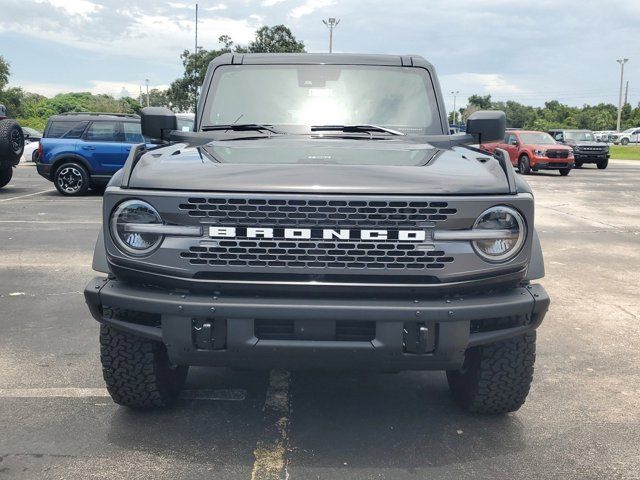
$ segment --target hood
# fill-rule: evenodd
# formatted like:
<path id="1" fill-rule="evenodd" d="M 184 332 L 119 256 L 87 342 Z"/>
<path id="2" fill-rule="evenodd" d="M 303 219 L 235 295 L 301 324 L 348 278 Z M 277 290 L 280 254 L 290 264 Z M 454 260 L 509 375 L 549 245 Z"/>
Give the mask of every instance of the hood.
<path id="1" fill-rule="evenodd" d="M 498 194 L 509 193 L 508 179 L 499 162 L 488 155 L 463 147 L 441 149 L 427 143 L 417 143 L 413 141 L 354 139 L 301 139 L 276 137 L 254 140 L 215 141 L 199 147 L 183 143 L 155 149 L 143 155 L 130 174 L 129 188 L 201 191 L 307 193 L 400 194 Z"/>
<path id="2" fill-rule="evenodd" d="M 569 145 L 584 146 L 594 146 L 601 147 L 605 146 L 603 143 L 595 141 L 585 141 L 567 140 L 565 143 Z"/>

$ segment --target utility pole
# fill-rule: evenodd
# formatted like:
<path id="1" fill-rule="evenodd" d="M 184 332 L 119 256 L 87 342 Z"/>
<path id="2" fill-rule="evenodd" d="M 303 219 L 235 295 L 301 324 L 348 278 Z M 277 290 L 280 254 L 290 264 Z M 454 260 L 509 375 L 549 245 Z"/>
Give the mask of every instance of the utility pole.
<path id="1" fill-rule="evenodd" d="M 627 58 L 624 58 L 615 60 L 621 65 L 620 87 L 619 94 L 619 102 L 617 118 L 617 126 L 616 130 L 619 132 L 620 131 L 621 123 L 622 99 L 623 80 L 624 76 L 624 67 L 625 63 L 630 59 Z"/>
<path id="2" fill-rule="evenodd" d="M 329 53 L 332 53 L 333 35 L 333 29 L 337 27 L 340 22 L 340 19 L 336 19 L 335 17 L 331 17 L 327 19 L 329 20 L 322 20 L 325 25 L 329 29 L 330 33 L 329 40 Z"/>
<path id="3" fill-rule="evenodd" d="M 625 92 L 623 107 L 624 106 L 628 103 L 628 93 L 629 81 L 626 81 Z"/>
<path id="4" fill-rule="evenodd" d="M 198 5 L 196 2 L 195 9 L 195 44 L 194 53 L 197 54 L 198 46 Z"/>
<path id="5" fill-rule="evenodd" d="M 198 57 L 197 58 L 198 51 L 198 5 L 196 2 L 195 9 L 195 34 L 194 63 L 196 73 L 197 75 Z M 196 88 L 195 98 L 194 105 L 194 112 L 197 118 L 197 111 L 198 97 L 197 86 Z"/>
<path id="6" fill-rule="evenodd" d="M 145 79 L 146 85 L 146 106 L 148 107 L 150 106 L 149 93 L 149 79 Z"/>
<path id="7" fill-rule="evenodd" d="M 456 101 L 456 97 L 460 92 L 456 90 L 456 91 L 449 92 L 453 95 L 453 124 L 456 125 L 457 125 L 456 119 L 457 120 Z"/>
<path id="8" fill-rule="evenodd" d="M 143 98 L 142 87 L 143 86 L 139 85 L 139 104 L 142 108 L 143 103 L 142 98 Z"/>

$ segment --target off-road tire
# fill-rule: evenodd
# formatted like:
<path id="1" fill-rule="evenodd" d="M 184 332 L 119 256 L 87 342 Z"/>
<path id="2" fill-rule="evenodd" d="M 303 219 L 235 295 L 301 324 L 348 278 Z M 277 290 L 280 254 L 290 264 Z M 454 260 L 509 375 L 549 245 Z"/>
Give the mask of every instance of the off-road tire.
<path id="1" fill-rule="evenodd" d="M 24 150 L 25 143 L 23 130 L 15 120 L 6 119 L 4 120 L 0 120 L 0 160 L 7 161 L 12 164 L 16 164 L 19 162 Z"/>
<path id="2" fill-rule="evenodd" d="M 518 410 L 524 403 L 529 392 L 534 370 L 536 333 L 530 332 L 522 336 L 488 345 L 470 348 L 467 352 L 465 360 L 461 370 L 453 371 L 447 371 L 447 379 L 454 399 L 465 409 L 470 412 L 488 414 L 501 414 Z"/>
<path id="3" fill-rule="evenodd" d="M 526 175 L 530 174 L 531 172 L 530 161 L 529 157 L 525 154 L 521 156 L 520 155 L 518 162 L 518 169 L 521 174 Z"/>
<path id="4" fill-rule="evenodd" d="M 568 176 L 571 170 L 571 168 L 563 168 L 559 169 L 560 176 Z"/>
<path id="5" fill-rule="evenodd" d="M 608 165 L 609 159 L 605 159 L 603 160 L 599 160 L 596 164 L 598 169 L 606 169 Z"/>
<path id="6" fill-rule="evenodd" d="M 11 181 L 13 173 L 13 169 L 11 165 L 4 165 L 0 164 L 0 188 L 2 188 L 8 184 Z"/>
<path id="7" fill-rule="evenodd" d="M 102 324 L 100 328 L 100 347 L 103 376 L 109 393 L 115 403 L 132 408 L 147 409 L 166 407 L 174 402 L 178 396 L 184 384 L 189 367 L 171 365 L 165 347 L 162 343 L 140 337 L 115 329 L 110 326 Z"/>
<path id="8" fill-rule="evenodd" d="M 622 138 L 620 142 L 621 144 L 622 145 L 628 145 L 629 141 L 629 139 L 627 138 L 623 138 L 623 140 Z"/>
<path id="9" fill-rule="evenodd" d="M 67 196 L 77 196 L 84 195 L 90 187 L 90 177 L 85 167 L 78 163 L 74 162 L 66 162 L 56 168 L 53 177 L 53 183 L 60 194 Z M 74 180 L 78 182 L 77 188 L 74 188 Z"/>

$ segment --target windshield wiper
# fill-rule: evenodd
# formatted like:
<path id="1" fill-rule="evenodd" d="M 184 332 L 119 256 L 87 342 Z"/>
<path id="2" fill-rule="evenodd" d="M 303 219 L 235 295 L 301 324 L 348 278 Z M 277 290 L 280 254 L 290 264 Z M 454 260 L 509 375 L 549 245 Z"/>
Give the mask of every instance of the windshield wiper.
<path id="1" fill-rule="evenodd" d="M 360 125 L 319 125 L 311 126 L 311 132 L 330 131 L 337 131 L 347 133 L 366 133 L 379 132 L 402 136 L 406 135 L 405 133 L 385 127 L 367 124 Z"/>
<path id="2" fill-rule="evenodd" d="M 284 132 L 274 129 L 272 125 L 268 125 L 248 123 L 249 124 L 237 124 L 215 125 L 207 125 L 202 127 L 201 131 L 229 131 L 227 130 L 236 131 L 267 131 L 271 133 L 277 134 L 281 134 Z"/>

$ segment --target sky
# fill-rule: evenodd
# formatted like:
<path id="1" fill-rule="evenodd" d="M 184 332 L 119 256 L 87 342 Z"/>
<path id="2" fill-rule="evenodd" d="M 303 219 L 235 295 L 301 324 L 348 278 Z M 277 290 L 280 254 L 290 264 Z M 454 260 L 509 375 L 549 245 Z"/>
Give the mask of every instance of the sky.
<path id="1" fill-rule="evenodd" d="M 472 94 L 490 95 L 496 100 L 514 100 L 537 107 L 552 98 L 571 105 L 618 102 L 620 66 L 615 59 L 630 58 L 625 67 L 625 80 L 629 81 L 629 103 L 640 103 L 640 0 L 400 0 L 199 0 L 199 45 L 207 49 L 216 48 L 219 35 L 228 34 L 238 45 L 252 41 L 255 30 L 264 25 L 286 24 L 311 53 L 328 51 L 328 31 L 321 19 L 332 16 L 341 20 L 334 32 L 334 52 L 406 54 L 420 54 L 435 65 L 449 110 L 453 107 L 454 91 L 458 107 Z M 11 63 L 11 85 L 48 96 L 70 91 L 135 95 L 148 78 L 150 87 L 164 88 L 183 73 L 179 53 L 194 46 L 194 4 L 179 0 L 0 0 L 0 55 Z"/>

